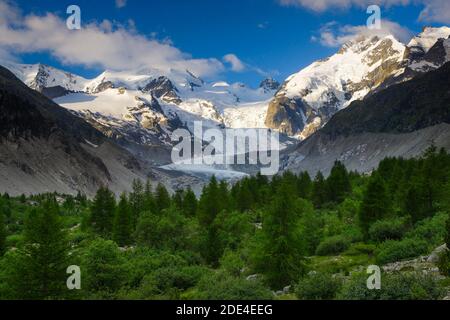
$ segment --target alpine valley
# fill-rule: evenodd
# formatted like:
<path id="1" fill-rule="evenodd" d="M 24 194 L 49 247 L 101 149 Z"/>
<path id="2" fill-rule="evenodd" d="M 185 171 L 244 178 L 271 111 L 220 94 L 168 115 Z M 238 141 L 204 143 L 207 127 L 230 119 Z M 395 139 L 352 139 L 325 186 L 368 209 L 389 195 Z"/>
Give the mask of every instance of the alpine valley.
<path id="1" fill-rule="evenodd" d="M 26 65 L 1 60 L 0 113 L 0 191 L 15 194 L 54 191 L 92 195 L 100 185 L 107 184 L 117 192 L 130 188 L 132 179 L 150 177 L 165 184 L 171 191 L 186 185 L 197 185 L 199 190 L 206 178 L 212 174 L 225 179 L 239 179 L 250 172 L 234 167 L 204 168 L 194 171 L 171 166 L 172 132 L 180 127 L 192 130 L 195 121 L 202 121 L 207 128 L 262 128 L 279 131 L 282 135 L 282 169 L 328 173 L 337 158 L 352 170 L 369 173 L 384 157 L 395 156 L 413 157 L 420 154 L 433 142 L 439 147 L 450 148 L 450 108 L 449 89 L 450 27 L 426 28 L 405 45 L 390 34 L 361 35 L 348 42 L 333 56 L 316 62 L 289 77 L 281 84 L 272 79 L 264 79 L 258 88 L 251 88 L 242 83 L 206 82 L 188 70 L 184 72 L 153 69 L 106 71 L 91 80 L 42 64 Z"/>

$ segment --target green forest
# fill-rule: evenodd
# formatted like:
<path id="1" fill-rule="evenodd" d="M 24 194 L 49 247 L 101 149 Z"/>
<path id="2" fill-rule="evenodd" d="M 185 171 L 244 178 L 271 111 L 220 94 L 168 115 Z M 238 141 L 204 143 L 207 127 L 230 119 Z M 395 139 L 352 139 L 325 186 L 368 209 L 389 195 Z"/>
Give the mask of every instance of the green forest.
<path id="1" fill-rule="evenodd" d="M 370 175 L 350 172 L 338 160 L 327 178 L 320 171 L 314 178 L 305 172 L 294 174 L 289 172 L 270 178 L 259 175 L 246 178 L 232 185 L 212 177 L 199 198 L 189 189 L 170 194 L 162 184 L 155 185 L 150 181 L 134 181 L 132 192 L 117 197 L 106 187 L 100 188 L 92 200 L 81 194 L 74 196 L 53 194 L 13 197 L 3 193 L 0 198 L 0 299 L 113 299 L 140 300 L 179 299 L 183 300 L 232 299 L 290 300 L 337 299 L 443 299 L 450 290 L 450 254 L 443 249 L 432 261 L 425 258 L 445 243 L 450 244 L 450 154 L 431 146 L 419 159 L 386 158 Z M 383 268 L 381 290 L 367 289 L 368 265 L 377 265 Z M 72 265 L 79 266 L 81 271 L 81 290 L 69 290 L 66 283 L 68 277 L 67 268 Z"/>

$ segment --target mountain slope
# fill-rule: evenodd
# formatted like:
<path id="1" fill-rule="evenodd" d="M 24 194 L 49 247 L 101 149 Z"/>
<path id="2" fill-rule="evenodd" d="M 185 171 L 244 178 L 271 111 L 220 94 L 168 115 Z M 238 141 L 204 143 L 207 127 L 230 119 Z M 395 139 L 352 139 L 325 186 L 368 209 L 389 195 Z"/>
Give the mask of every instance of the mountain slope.
<path id="1" fill-rule="evenodd" d="M 230 84 L 223 82 L 207 83 L 190 72 L 163 72 L 156 70 L 138 70 L 118 72 L 106 71 L 93 79 L 86 79 L 45 65 L 23 65 L 5 62 L 3 64 L 12 71 L 31 88 L 41 92 L 75 114 L 88 122 L 100 131 L 142 159 L 153 159 L 155 164 L 167 164 L 171 146 L 170 133 L 181 127 L 193 128 L 194 121 L 202 121 L 205 127 L 223 128 L 228 127 L 236 128 L 263 127 L 266 114 L 268 101 L 280 85 L 272 79 L 263 80 L 259 88 L 252 89 L 240 83 Z M 159 155 L 154 159 L 154 150 Z"/>
<path id="2" fill-rule="evenodd" d="M 360 36 L 347 43 L 334 55 L 327 59 L 316 62 L 288 78 L 270 103 L 265 124 L 270 128 L 277 129 L 290 135 L 297 135 L 303 139 L 325 125 L 336 112 L 345 108 L 354 101 L 362 99 L 366 96 L 387 88 L 391 85 L 409 80 L 418 75 L 437 69 L 450 59 L 449 40 L 450 28 L 425 28 L 423 32 L 406 45 L 398 41 L 392 35 L 376 36 Z"/>
<path id="3" fill-rule="evenodd" d="M 129 153 L 111 141 L 83 120 L 28 87 L 7 70 L 0 67 L 0 192 L 7 192 L 11 194 L 50 192 L 75 193 L 79 191 L 92 196 L 101 185 L 107 185 L 117 193 L 129 189 L 134 178 L 146 179 L 148 174 L 155 180 L 170 184 L 170 175 L 160 171 L 147 169 L 145 163 L 140 162 Z"/>
<path id="4" fill-rule="evenodd" d="M 371 171 L 384 157 L 395 156 L 411 157 L 420 155 L 423 151 L 433 143 L 438 147 L 450 148 L 450 62 L 440 68 L 406 82 L 392 86 L 368 97 L 362 101 L 355 101 L 347 108 L 339 112 L 320 130 L 301 143 L 298 147 L 285 153 L 285 168 L 296 171 L 307 170 L 314 174 L 320 169 L 326 173 L 331 169 L 334 160 L 341 160 L 349 169 L 364 172 Z"/>

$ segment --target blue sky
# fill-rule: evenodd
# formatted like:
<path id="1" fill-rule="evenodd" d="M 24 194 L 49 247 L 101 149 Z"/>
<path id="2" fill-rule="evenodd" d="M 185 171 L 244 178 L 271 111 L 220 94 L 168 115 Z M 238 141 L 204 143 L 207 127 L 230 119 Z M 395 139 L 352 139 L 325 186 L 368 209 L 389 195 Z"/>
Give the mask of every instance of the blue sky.
<path id="1" fill-rule="evenodd" d="M 365 25 L 367 19 L 366 6 L 351 5 L 352 0 L 342 0 L 343 5 L 326 6 L 327 0 L 316 0 L 316 4 L 307 0 L 285 0 L 285 5 L 280 4 L 281 0 L 190 0 L 126 0 L 119 9 L 115 0 L 94 1 L 90 0 L 18 0 L 6 2 L 20 12 L 20 17 L 28 17 L 32 14 L 41 17 L 48 13 L 52 13 L 63 21 L 68 16 L 65 12 L 68 5 L 77 4 L 82 10 L 82 26 L 89 24 L 99 24 L 105 20 L 127 32 L 161 43 L 177 50 L 182 57 L 188 59 L 211 59 L 206 62 L 211 70 L 205 71 L 204 77 L 214 79 L 222 78 L 232 82 L 237 81 L 256 86 L 266 73 L 280 81 L 317 59 L 325 57 L 335 52 L 338 48 L 327 46 L 311 37 L 319 38 L 327 23 L 334 22 L 330 26 L 338 35 L 340 27 Z M 13 56 L 26 63 L 44 62 L 88 77 L 94 77 L 106 67 L 100 63 L 94 63 L 90 56 L 85 64 L 82 57 L 76 61 L 64 52 L 55 54 L 54 42 L 49 41 L 48 48 L 21 44 L 18 50 L 10 43 L 0 45 L 7 48 Z M 435 0 L 423 0 L 425 4 L 412 4 L 405 6 L 382 7 L 382 18 L 396 23 L 403 28 L 415 33 L 419 32 L 424 25 L 444 25 L 448 17 L 437 17 L 419 18 L 427 3 Z M 239 58 L 244 66 L 235 72 L 222 58 L 228 54 L 232 54 Z M 10 28 L 19 30 L 24 26 L 15 26 L 10 20 Z M 318 2 L 325 3 L 323 8 L 314 7 Z M 299 5 L 286 5 L 286 2 L 297 3 Z M 130 60 L 136 57 L 130 54 Z M 53 38 L 58 36 L 50 33 Z M 82 52 L 77 56 L 83 56 Z"/>

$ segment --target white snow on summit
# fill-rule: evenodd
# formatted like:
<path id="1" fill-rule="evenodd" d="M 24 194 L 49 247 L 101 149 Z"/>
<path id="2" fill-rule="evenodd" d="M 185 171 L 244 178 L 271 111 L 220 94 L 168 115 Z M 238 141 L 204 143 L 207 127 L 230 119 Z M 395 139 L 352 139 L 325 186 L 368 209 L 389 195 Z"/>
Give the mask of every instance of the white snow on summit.
<path id="1" fill-rule="evenodd" d="M 450 36 L 450 28 L 445 26 L 444 27 L 434 28 L 430 27 L 424 28 L 423 32 L 419 34 L 419 35 L 415 37 L 409 42 L 408 47 L 419 47 L 423 49 L 426 54 L 429 50 L 435 44 L 437 40 L 441 38 L 446 39 Z"/>

